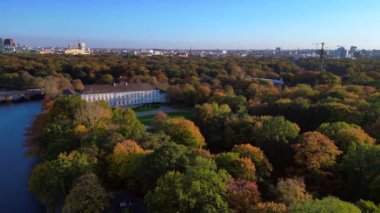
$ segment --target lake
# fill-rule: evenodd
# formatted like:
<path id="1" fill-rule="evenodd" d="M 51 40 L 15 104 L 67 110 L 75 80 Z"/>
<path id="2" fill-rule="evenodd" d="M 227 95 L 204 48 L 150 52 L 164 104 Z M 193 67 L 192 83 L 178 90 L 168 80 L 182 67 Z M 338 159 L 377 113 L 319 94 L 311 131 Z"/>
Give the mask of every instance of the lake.
<path id="1" fill-rule="evenodd" d="M 41 111 L 42 103 L 38 101 L 37 101 L 6 105 L 0 105 L 0 143 L 1 147 L 0 152 L 0 212 L 43 212 L 44 208 L 28 190 L 28 178 L 31 170 L 36 163 L 35 159 L 24 156 L 27 149 L 23 146 L 25 139 L 25 130 L 32 122 L 35 116 Z"/>

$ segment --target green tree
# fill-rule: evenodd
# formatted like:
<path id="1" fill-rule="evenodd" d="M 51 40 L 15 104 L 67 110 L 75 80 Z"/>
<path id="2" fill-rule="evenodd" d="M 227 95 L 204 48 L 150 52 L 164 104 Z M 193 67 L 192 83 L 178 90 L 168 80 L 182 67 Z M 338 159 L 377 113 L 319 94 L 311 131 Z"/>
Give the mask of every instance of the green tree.
<path id="1" fill-rule="evenodd" d="M 229 177 L 225 171 L 216 171 L 215 163 L 210 162 L 210 160 L 202 159 L 198 159 L 196 165 L 190 168 L 184 173 L 182 173 L 171 171 L 162 177 L 157 181 L 157 186 L 144 197 L 149 211 L 154 212 L 229 212 L 228 205 L 226 201 L 227 184 Z"/>
<path id="2" fill-rule="evenodd" d="M 47 161 L 43 163 L 37 165 L 32 171 L 31 175 L 29 179 L 29 189 L 36 195 L 39 200 L 43 203 L 50 209 L 58 198 L 66 195 L 73 182 L 74 179 L 87 172 L 91 172 L 94 168 L 97 162 L 96 159 L 91 158 L 84 154 L 75 151 L 69 154 L 60 154 L 57 160 Z"/>
<path id="3" fill-rule="evenodd" d="M 144 125 L 137 119 L 136 115 L 132 109 L 116 109 L 113 111 L 113 115 L 112 120 L 114 124 L 118 125 L 118 132 L 126 138 L 131 139 L 138 139 L 143 133 L 145 129 Z"/>
<path id="4" fill-rule="evenodd" d="M 379 213 L 380 211 L 380 206 L 377 205 L 371 201 L 361 200 L 360 200 L 354 204 L 364 213 Z"/>
<path id="5" fill-rule="evenodd" d="M 106 192 L 106 191 L 102 186 L 98 178 L 95 174 L 91 173 L 87 173 L 79 177 L 75 184 L 73 186 L 69 193 L 65 199 L 65 202 L 63 208 L 63 212 L 90 212 L 97 213 L 103 212 L 104 209 L 109 206 L 109 202 L 110 194 Z"/>
<path id="6" fill-rule="evenodd" d="M 270 118 L 265 118 L 262 123 L 256 134 L 256 140 L 258 140 L 259 147 L 263 150 L 265 154 L 274 167 L 274 173 L 282 173 L 286 167 L 290 165 L 292 161 L 293 155 L 293 151 L 290 146 L 295 140 L 298 136 L 300 129 L 297 124 L 288 121 L 283 117 L 274 117 Z"/>
<path id="7" fill-rule="evenodd" d="M 324 212 L 329 213 L 333 213 L 337 212 L 342 213 L 361 213 L 361 210 L 354 205 L 350 203 L 342 201 L 337 198 L 333 197 L 327 197 L 320 200 L 314 200 L 309 202 L 301 203 L 295 205 L 290 207 L 289 212 L 292 213 L 302 213 L 306 212 L 315 213 L 319 213 Z"/>
<path id="8" fill-rule="evenodd" d="M 219 105 L 215 103 L 209 104 L 207 103 L 202 105 L 197 105 L 195 108 L 195 119 L 197 126 L 201 129 L 202 133 L 206 139 L 208 147 L 213 150 L 221 150 L 225 149 L 225 139 L 222 133 L 224 132 L 224 122 L 227 116 L 231 114 L 231 110 L 229 106 L 224 104 L 223 105 Z"/>
<path id="9" fill-rule="evenodd" d="M 343 172 L 343 176 L 346 184 L 346 196 L 351 199 L 361 199 L 359 198 L 368 199 L 369 197 L 370 185 L 380 173 L 380 146 L 372 146 L 360 145 L 354 150 L 350 150 L 347 154 L 343 155 L 343 158 L 340 166 Z"/>

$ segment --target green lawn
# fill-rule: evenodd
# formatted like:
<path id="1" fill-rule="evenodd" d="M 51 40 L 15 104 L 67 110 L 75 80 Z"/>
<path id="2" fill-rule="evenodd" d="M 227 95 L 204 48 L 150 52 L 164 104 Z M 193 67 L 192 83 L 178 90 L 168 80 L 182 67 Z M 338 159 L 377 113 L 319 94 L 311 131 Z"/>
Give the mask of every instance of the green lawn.
<path id="1" fill-rule="evenodd" d="M 140 106 L 132 109 L 136 112 L 143 112 L 155 110 L 159 108 L 161 106 L 157 105 L 148 105 L 144 106 Z"/>
<path id="2" fill-rule="evenodd" d="M 168 117 L 183 117 L 190 120 L 193 118 L 192 112 L 190 111 L 186 111 L 182 112 L 180 112 L 166 113 L 170 116 Z M 139 121 L 145 125 L 149 125 L 151 124 L 153 120 L 155 115 L 148 115 L 150 116 L 146 116 L 138 117 Z"/>

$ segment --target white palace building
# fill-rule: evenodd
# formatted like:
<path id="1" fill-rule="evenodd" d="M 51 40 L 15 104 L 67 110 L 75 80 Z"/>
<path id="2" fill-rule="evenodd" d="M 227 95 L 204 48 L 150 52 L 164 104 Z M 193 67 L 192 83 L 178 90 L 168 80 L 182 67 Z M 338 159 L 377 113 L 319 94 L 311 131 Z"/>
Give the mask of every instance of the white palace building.
<path id="1" fill-rule="evenodd" d="M 157 88 L 154 88 L 151 84 L 147 83 L 124 83 L 126 84 L 102 85 L 86 85 L 84 91 L 79 95 L 83 100 L 91 102 L 92 101 L 99 101 L 101 100 L 106 102 L 112 107 L 132 107 L 145 104 L 156 103 L 167 103 L 167 96 L 165 92 Z"/>

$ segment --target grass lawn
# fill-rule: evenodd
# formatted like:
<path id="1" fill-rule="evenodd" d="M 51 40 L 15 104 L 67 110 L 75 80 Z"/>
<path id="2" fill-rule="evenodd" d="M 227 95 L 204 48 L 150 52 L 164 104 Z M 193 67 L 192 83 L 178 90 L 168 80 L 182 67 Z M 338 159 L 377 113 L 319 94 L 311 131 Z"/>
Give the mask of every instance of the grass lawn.
<path id="1" fill-rule="evenodd" d="M 190 120 L 194 117 L 193 116 L 191 111 L 185 111 L 183 112 L 179 112 L 167 113 L 169 117 L 183 117 Z M 153 120 L 155 115 L 148 115 L 150 116 L 146 116 L 138 117 L 139 121 L 145 125 L 150 125 Z"/>
<path id="2" fill-rule="evenodd" d="M 159 108 L 161 106 L 157 105 L 148 105 L 144 106 L 140 106 L 132 109 L 136 112 L 143 112 L 155 110 Z"/>

